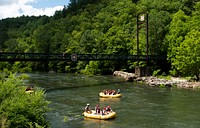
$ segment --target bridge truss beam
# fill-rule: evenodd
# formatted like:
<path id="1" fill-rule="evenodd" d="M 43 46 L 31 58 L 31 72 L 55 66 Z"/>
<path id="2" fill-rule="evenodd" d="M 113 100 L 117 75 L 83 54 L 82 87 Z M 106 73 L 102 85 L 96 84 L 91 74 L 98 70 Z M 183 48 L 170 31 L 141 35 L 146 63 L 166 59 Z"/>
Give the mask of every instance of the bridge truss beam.
<path id="1" fill-rule="evenodd" d="M 13 53 L 3 52 L 5 53 L 0 53 L 0 61 L 92 61 L 90 60 L 99 61 L 108 60 L 113 61 L 122 60 L 145 61 L 148 59 L 151 60 L 164 60 L 167 58 L 162 56 L 148 55 L 123 55 L 105 54 L 71 54 L 53 53 Z"/>

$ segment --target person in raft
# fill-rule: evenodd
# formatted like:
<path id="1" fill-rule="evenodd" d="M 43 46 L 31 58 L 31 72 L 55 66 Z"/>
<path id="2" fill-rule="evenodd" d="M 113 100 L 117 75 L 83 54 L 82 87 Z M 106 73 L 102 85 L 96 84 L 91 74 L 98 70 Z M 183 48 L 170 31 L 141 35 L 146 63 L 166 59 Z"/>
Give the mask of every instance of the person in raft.
<path id="1" fill-rule="evenodd" d="M 112 113 L 112 110 L 110 106 L 107 106 L 106 108 L 106 112 L 110 113 L 111 111 Z"/>
<path id="2" fill-rule="evenodd" d="M 117 92 L 117 94 L 120 94 L 120 89 L 118 89 Z"/>
<path id="3" fill-rule="evenodd" d="M 91 111 L 90 104 L 88 102 L 85 108 L 85 112 L 90 113 L 91 113 Z"/>
<path id="4" fill-rule="evenodd" d="M 109 113 L 106 112 L 106 108 L 105 106 L 102 110 L 102 115 L 105 115 Z"/>
<path id="5" fill-rule="evenodd" d="M 95 108 L 95 110 L 96 114 L 100 114 L 101 111 L 98 104 L 97 104 Z"/>
<path id="6" fill-rule="evenodd" d="M 112 90 L 104 90 L 101 92 L 105 94 L 103 95 L 113 95 L 120 94 L 120 89 L 116 90 L 118 91 Z"/>
<path id="7" fill-rule="evenodd" d="M 102 93 L 104 93 L 105 96 L 108 92 L 108 90 L 103 90 Z"/>
<path id="8" fill-rule="evenodd" d="M 26 91 L 32 91 L 33 89 L 33 87 L 28 86 L 26 89 Z"/>

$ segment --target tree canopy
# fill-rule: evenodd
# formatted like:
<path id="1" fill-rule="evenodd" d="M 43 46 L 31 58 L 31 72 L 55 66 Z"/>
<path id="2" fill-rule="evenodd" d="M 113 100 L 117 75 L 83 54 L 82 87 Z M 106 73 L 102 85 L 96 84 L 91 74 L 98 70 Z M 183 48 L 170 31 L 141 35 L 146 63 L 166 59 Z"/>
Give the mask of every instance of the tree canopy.
<path id="1" fill-rule="evenodd" d="M 199 27 L 200 27 L 199 23 L 200 23 L 198 19 L 200 18 L 199 16 L 200 10 L 199 11 L 200 3 L 198 3 L 194 6 L 195 10 L 191 13 L 193 14 L 188 16 L 181 10 L 180 10 L 176 13 L 173 16 L 172 22 L 170 24 L 170 30 L 166 38 L 168 40 L 169 44 L 168 58 L 171 62 L 173 67 L 171 68 L 182 74 L 187 76 L 188 74 L 191 75 L 195 75 L 199 81 L 200 63 L 199 64 L 200 57 L 199 59 L 200 52 L 199 54 L 200 46 L 200 42 L 199 37 L 200 31 Z"/>

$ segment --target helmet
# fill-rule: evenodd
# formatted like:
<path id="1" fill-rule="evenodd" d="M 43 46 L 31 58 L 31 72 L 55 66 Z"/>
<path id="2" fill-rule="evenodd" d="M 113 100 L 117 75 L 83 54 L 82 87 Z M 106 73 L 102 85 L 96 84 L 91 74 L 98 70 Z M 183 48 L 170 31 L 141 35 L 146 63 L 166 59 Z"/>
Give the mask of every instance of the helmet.
<path id="1" fill-rule="evenodd" d="M 110 106 L 107 106 L 107 108 L 110 108 Z"/>
<path id="2" fill-rule="evenodd" d="M 87 103 L 87 106 L 89 106 L 89 103 Z"/>

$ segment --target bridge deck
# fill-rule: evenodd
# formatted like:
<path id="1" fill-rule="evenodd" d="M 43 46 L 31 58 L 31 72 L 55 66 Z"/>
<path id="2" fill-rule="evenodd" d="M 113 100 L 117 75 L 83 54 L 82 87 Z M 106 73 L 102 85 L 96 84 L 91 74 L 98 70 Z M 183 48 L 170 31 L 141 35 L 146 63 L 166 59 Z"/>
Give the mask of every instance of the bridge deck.
<path id="1" fill-rule="evenodd" d="M 71 54 L 53 53 L 13 53 L 3 52 L 1 53 L 0 54 L 0 61 L 76 61 L 81 60 L 79 61 L 94 60 L 109 60 L 113 61 L 120 60 L 132 60 L 137 61 L 137 60 L 141 61 L 150 60 L 163 60 L 167 58 L 162 56 L 148 55 L 150 56 L 142 55 L 139 56 L 135 55 L 123 55 L 105 54 Z"/>

